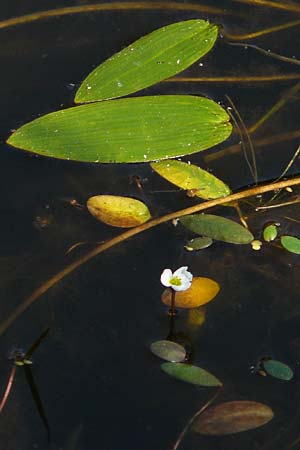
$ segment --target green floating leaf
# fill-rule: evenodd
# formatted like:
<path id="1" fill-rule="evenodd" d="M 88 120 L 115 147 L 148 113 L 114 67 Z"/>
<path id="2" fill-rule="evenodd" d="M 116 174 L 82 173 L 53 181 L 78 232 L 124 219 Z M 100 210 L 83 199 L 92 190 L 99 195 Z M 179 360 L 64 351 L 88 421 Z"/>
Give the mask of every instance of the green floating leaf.
<path id="1" fill-rule="evenodd" d="M 189 251 L 195 251 L 207 248 L 211 246 L 213 242 L 213 241 L 211 238 L 207 237 L 200 237 L 191 240 L 186 244 L 185 249 Z"/>
<path id="2" fill-rule="evenodd" d="M 266 242 L 270 242 L 276 239 L 278 233 L 277 228 L 278 227 L 274 224 L 270 224 L 264 228 L 263 235 L 263 237 Z"/>
<path id="3" fill-rule="evenodd" d="M 181 362 L 185 360 L 186 356 L 186 352 L 183 346 L 175 342 L 166 340 L 161 340 L 151 344 L 150 348 L 152 353 L 157 356 L 170 362 Z"/>
<path id="4" fill-rule="evenodd" d="M 294 375 L 293 371 L 290 367 L 283 363 L 275 360 L 270 359 L 268 360 L 264 360 L 262 364 L 266 372 L 273 377 L 276 378 L 283 380 L 288 381 L 292 379 Z"/>
<path id="5" fill-rule="evenodd" d="M 222 386 L 222 382 L 215 377 L 215 376 L 203 369 L 198 367 L 186 364 L 180 363 L 163 363 L 161 366 L 162 370 L 169 375 L 179 380 L 187 382 L 191 384 L 208 387 Z"/>
<path id="6" fill-rule="evenodd" d="M 187 228 L 197 234 L 209 237 L 212 239 L 237 244 L 249 244 L 254 238 L 249 230 L 241 225 L 229 219 L 214 215 L 208 214 L 196 214 L 183 217 L 178 220 Z"/>
<path id="7" fill-rule="evenodd" d="M 141 38 L 100 65 L 84 80 L 77 93 L 75 99 L 75 103 L 83 103 L 115 98 L 127 95 L 138 91 L 170 77 L 184 70 L 208 52 L 213 46 L 218 36 L 218 27 L 203 20 L 186 20 L 159 29 Z"/>
<path id="8" fill-rule="evenodd" d="M 122 99 L 95 103 L 71 108 L 48 114 L 23 126 L 13 133 L 7 141 L 10 145 L 42 155 L 63 159 L 79 161 L 109 163 L 123 163 L 144 162 L 180 156 L 197 152 L 211 147 L 225 140 L 230 134 L 232 129 L 227 112 L 216 103 L 206 98 L 184 95 L 167 95 Z"/>
<path id="9" fill-rule="evenodd" d="M 150 166 L 161 176 L 182 189 L 187 190 L 193 190 L 193 195 L 207 200 L 226 196 L 230 194 L 231 192 L 228 186 L 216 177 L 208 172 L 195 165 L 190 164 L 174 160 L 167 160 L 154 163 Z"/>
<path id="10" fill-rule="evenodd" d="M 281 243 L 283 247 L 291 253 L 300 254 L 300 239 L 292 236 L 282 236 L 281 239 Z"/>
<path id="11" fill-rule="evenodd" d="M 261 403 L 250 401 L 230 401 L 210 408 L 203 412 L 195 421 L 192 428 L 195 431 L 203 435 L 219 436 L 237 433 L 257 428 L 262 426 L 270 421 L 274 415 L 271 408 Z"/>
<path id="12" fill-rule="evenodd" d="M 98 220 L 113 226 L 126 228 L 138 226 L 150 219 L 151 217 L 148 207 L 141 201 L 128 197 L 115 196 L 109 195 L 97 195 L 99 196 L 94 196 L 88 199 L 87 203 L 87 207 L 90 213 Z"/>

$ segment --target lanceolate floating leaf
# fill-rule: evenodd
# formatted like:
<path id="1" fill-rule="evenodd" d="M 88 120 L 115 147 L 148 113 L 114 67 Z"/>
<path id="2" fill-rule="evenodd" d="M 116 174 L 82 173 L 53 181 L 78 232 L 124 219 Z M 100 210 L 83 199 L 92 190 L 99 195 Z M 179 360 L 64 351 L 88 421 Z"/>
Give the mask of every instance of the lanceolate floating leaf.
<path id="1" fill-rule="evenodd" d="M 175 301 L 175 307 L 191 309 L 189 308 L 196 308 L 205 304 L 209 302 L 214 299 L 219 292 L 220 288 L 219 284 L 215 281 L 209 278 L 203 277 L 193 277 L 192 283 L 189 289 L 182 291 L 176 292 Z M 171 304 L 172 292 L 172 288 L 168 288 L 163 291 L 162 298 L 163 303 L 170 306 Z"/>
<path id="2" fill-rule="evenodd" d="M 202 368 L 191 365 L 180 363 L 163 363 L 161 366 L 162 370 L 169 375 L 175 378 L 195 385 L 207 387 L 214 387 L 223 385 L 220 380 L 219 380 L 213 375 Z"/>
<path id="3" fill-rule="evenodd" d="M 203 435 L 219 436 L 237 433 L 257 428 L 262 426 L 270 421 L 273 417 L 273 412 L 271 408 L 264 404 L 251 401 L 232 401 L 230 402 L 222 403 L 203 412 L 195 421 L 192 427 L 194 431 Z"/>
<path id="4" fill-rule="evenodd" d="M 265 370 L 268 374 L 275 378 L 276 378 L 287 381 L 291 380 L 293 377 L 293 371 L 290 367 L 283 363 L 275 360 L 269 359 L 270 360 L 266 360 L 262 363 Z"/>
<path id="5" fill-rule="evenodd" d="M 185 360 L 186 356 L 186 352 L 183 346 L 175 342 L 166 340 L 161 340 L 155 342 L 151 344 L 150 348 L 152 353 L 157 356 L 170 362 L 181 362 Z"/>
<path id="6" fill-rule="evenodd" d="M 100 65 L 84 80 L 77 93 L 75 99 L 75 103 L 85 103 L 124 96 L 138 91 L 176 74 L 184 70 L 208 52 L 213 46 L 218 36 L 218 27 L 203 20 L 188 20 L 181 22 L 175 23 L 157 30 L 141 38 Z"/>
<path id="7" fill-rule="evenodd" d="M 246 228 L 236 222 L 229 219 L 214 215 L 208 214 L 196 214 L 183 217 L 178 220 L 187 228 L 197 234 L 209 237 L 213 239 L 236 244 L 249 244 L 254 238 L 251 232 Z"/>
<path id="8" fill-rule="evenodd" d="M 190 164 L 174 160 L 168 160 L 150 164 L 151 167 L 164 178 L 184 190 L 194 190 L 196 196 L 205 199 L 213 199 L 229 195 L 231 191 L 228 186 L 216 177 L 208 172 L 195 165 Z"/>
<path id="9" fill-rule="evenodd" d="M 90 213 L 97 219 L 109 225 L 126 228 L 138 226 L 147 221 L 151 218 L 151 216 L 147 206 L 143 202 L 129 197 L 125 197 L 108 195 L 97 195 L 99 196 L 94 196 L 88 199 L 87 207 Z"/>
<path id="10" fill-rule="evenodd" d="M 283 247 L 291 253 L 300 254 L 300 239 L 292 236 L 282 236 L 281 239 L 281 243 Z"/>
<path id="11" fill-rule="evenodd" d="M 71 108 L 48 114 L 23 126 L 13 133 L 7 141 L 10 145 L 42 155 L 63 159 L 79 161 L 109 163 L 121 163 L 144 162 L 191 154 L 211 147 L 225 140 L 230 134 L 232 129 L 227 112 L 216 103 L 206 98 L 186 95 L 165 95 L 123 99 L 94 103 Z"/>

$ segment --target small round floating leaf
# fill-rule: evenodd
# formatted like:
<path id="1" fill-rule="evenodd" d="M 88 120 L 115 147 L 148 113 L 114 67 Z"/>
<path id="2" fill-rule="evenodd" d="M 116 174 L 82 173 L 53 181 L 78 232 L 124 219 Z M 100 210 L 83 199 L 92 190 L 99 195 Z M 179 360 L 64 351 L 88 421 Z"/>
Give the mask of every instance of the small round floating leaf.
<path id="1" fill-rule="evenodd" d="M 108 163 L 123 163 L 144 162 L 182 156 L 204 150 L 224 141 L 231 133 L 232 129 L 227 112 L 219 105 L 213 101 L 206 98 L 186 95 L 161 95 L 132 98 L 93 103 L 63 110 L 48 114 L 24 125 L 12 134 L 7 142 L 15 147 L 49 157 L 78 161 Z"/>
<path id="2" fill-rule="evenodd" d="M 184 190 L 193 190 L 195 195 L 203 199 L 213 199 L 229 195 L 231 192 L 228 186 L 215 176 L 195 165 L 175 160 L 167 160 L 154 163 L 150 165 L 157 173 L 170 182 Z"/>
<path id="3" fill-rule="evenodd" d="M 270 376 L 283 380 L 288 381 L 292 379 L 294 375 L 293 371 L 290 367 L 283 363 L 282 362 L 270 359 L 271 360 L 266 360 L 262 363 L 265 370 Z"/>
<path id="4" fill-rule="evenodd" d="M 263 231 L 263 237 L 266 242 L 270 242 L 276 239 L 278 233 L 277 228 L 278 227 L 274 224 L 269 224 L 271 225 L 266 226 Z"/>
<path id="5" fill-rule="evenodd" d="M 213 46 L 218 36 L 218 27 L 206 21 L 197 19 L 179 22 L 160 28 L 136 41 L 104 62 L 90 73 L 79 88 L 75 98 L 75 103 L 85 103 L 124 96 L 138 91 L 181 72 L 207 53 Z"/>
<path id="6" fill-rule="evenodd" d="M 222 385 L 221 381 L 213 375 L 205 370 L 199 367 L 191 365 L 180 363 L 163 363 L 161 366 L 162 370 L 169 375 L 175 378 L 188 383 L 200 386 L 209 387 L 214 387 Z"/>
<path id="7" fill-rule="evenodd" d="M 196 432 L 203 435 L 214 436 L 219 436 L 237 433 L 257 428 L 262 426 L 269 422 L 274 416 L 272 409 L 268 406 L 261 403 L 250 401 L 232 401 L 217 405 L 208 409 L 197 418 L 194 423 L 192 428 Z"/>
<path id="8" fill-rule="evenodd" d="M 179 344 L 175 342 L 166 340 L 161 340 L 155 342 L 151 344 L 150 348 L 152 353 L 157 356 L 167 361 L 172 362 L 181 362 L 185 360 L 186 356 L 186 352 L 184 348 Z"/>
<path id="9" fill-rule="evenodd" d="M 209 214 L 194 214 L 185 216 L 179 219 L 182 224 L 191 231 L 197 234 L 209 237 L 212 239 L 237 244 L 249 244 L 254 238 L 251 232 L 246 228 L 234 221 L 223 217 Z"/>
<path id="10" fill-rule="evenodd" d="M 300 239 L 292 236 L 282 236 L 281 239 L 281 243 L 284 248 L 291 253 L 300 254 Z"/>
<path id="11" fill-rule="evenodd" d="M 201 277 L 194 277 L 191 284 L 190 288 L 185 291 L 180 291 L 176 292 L 175 301 L 175 306 L 181 308 L 196 308 L 209 302 L 215 298 L 218 293 L 220 289 L 219 284 L 215 281 L 209 278 Z M 171 306 L 172 288 L 168 288 L 163 291 L 161 299 L 166 305 Z"/>
<path id="12" fill-rule="evenodd" d="M 213 242 L 213 241 L 211 238 L 207 237 L 198 237 L 200 238 L 195 238 L 189 241 L 188 242 L 185 247 L 186 250 L 191 251 L 195 251 L 207 248 L 211 246 Z"/>
<path id="13" fill-rule="evenodd" d="M 112 226 L 128 228 L 137 226 L 149 220 L 151 216 L 147 206 L 140 201 L 129 197 L 125 197 L 109 195 L 97 195 L 99 196 L 94 196 L 88 199 L 87 203 L 87 207 L 90 213 L 98 220 Z"/>

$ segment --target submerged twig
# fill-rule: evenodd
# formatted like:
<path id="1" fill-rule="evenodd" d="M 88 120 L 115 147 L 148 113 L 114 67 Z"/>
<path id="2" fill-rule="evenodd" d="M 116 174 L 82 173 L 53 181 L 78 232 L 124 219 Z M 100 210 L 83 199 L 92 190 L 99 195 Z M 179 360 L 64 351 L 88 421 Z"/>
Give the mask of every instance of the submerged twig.
<path id="1" fill-rule="evenodd" d="M 274 33 L 300 25 L 300 20 L 296 20 L 294 21 L 293 21 L 267 28 L 253 32 L 244 34 L 232 34 L 223 29 L 222 30 L 222 36 L 230 40 L 248 40 Z"/>
<path id="2" fill-rule="evenodd" d="M 300 60 L 297 59 L 292 57 L 286 57 L 286 56 L 275 53 L 269 50 L 266 50 L 256 45 L 245 43 L 237 43 L 229 42 L 229 45 L 236 46 L 240 46 L 246 48 L 244 49 L 251 48 L 263 54 L 266 56 L 271 57 L 278 60 L 289 63 L 300 65 Z"/>
<path id="3" fill-rule="evenodd" d="M 295 199 L 290 201 L 289 201 L 273 205 L 266 205 L 258 207 L 255 208 L 255 211 L 265 210 L 278 208 L 281 207 L 287 206 L 293 204 L 300 203 L 300 199 L 298 198 Z"/>
<path id="4" fill-rule="evenodd" d="M 4 394 L 0 403 L 0 413 L 1 413 L 6 403 L 12 387 L 16 371 L 16 366 L 13 364 L 11 369 L 7 385 Z"/>
<path id="5" fill-rule="evenodd" d="M 179 446 L 184 438 L 186 434 L 197 417 L 199 417 L 216 399 L 220 394 L 222 387 L 200 408 L 201 409 L 196 412 L 188 422 L 178 437 L 172 449 L 173 450 L 177 450 Z"/>
<path id="6" fill-rule="evenodd" d="M 170 213 L 158 218 L 149 221 L 141 225 L 127 231 L 105 242 L 70 264 L 46 281 L 21 303 L 9 317 L 0 324 L 0 335 L 2 335 L 21 314 L 35 301 L 59 282 L 79 267 L 106 250 L 127 240 L 130 238 L 156 226 L 173 220 L 186 215 L 196 213 L 217 206 L 227 203 L 237 201 L 249 197 L 294 185 L 300 185 L 300 177 L 296 177 L 292 179 L 250 188 L 240 192 L 224 197 L 204 202 L 175 212 Z"/>
<path id="7" fill-rule="evenodd" d="M 290 3 L 280 3 L 276 1 L 268 0 L 233 0 L 240 3 L 250 4 L 252 6 L 264 6 L 270 8 L 280 9 L 280 10 L 296 12 L 300 12 L 300 6 Z"/>
<path id="8" fill-rule="evenodd" d="M 248 83 L 248 84 L 264 82 L 286 81 L 291 80 L 300 79 L 300 74 L 294 73 L 296 74 L 288 74 L 284 75 L 278 74 L 274 75 L 242 76 L 229 76 L 193 77 L 186 77 L 180 76 L 172 77 L 166 80 L 161 81 L 163 82 L 192 82 L 215 83 L 237 83 L 235 82 L 242 83 Z"/>

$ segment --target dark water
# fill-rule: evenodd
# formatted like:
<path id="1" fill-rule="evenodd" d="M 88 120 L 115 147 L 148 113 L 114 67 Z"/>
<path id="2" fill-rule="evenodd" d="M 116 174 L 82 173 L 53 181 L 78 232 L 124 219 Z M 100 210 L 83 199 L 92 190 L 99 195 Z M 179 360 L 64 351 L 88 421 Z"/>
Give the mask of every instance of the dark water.
<path id="1" fill-rule="evenodd" d="M 187 264 L 194 275 L 212 277 L 222 286 L 217 299 L 208 305 L 206 322 L 197 332 L 188 327 L 186 313 L 181 313 L 176 321 L 176 329 L 192 349 L 193 362 L 217 375 L 225 385 L 218 401 L 245 399 L 263 402 L 271 406 L 275 414 L 274 420 L 264 428 L 234 436 L 206 439 L 189 433 L 179 448 L 214 450 L 284 450 L 298 437 L 300 349 L 299 276 L 299 257 L 267 245 L 258 253 L 249 247 L 218 243 L 204 252 L 188 253 L 182 247 L 188 236 L 185 231 L 166 224 L 136 237 L 110 250 L 79 269 L 43 296 L 13 324 L 0 340 L 0 392 L 4 391 L 11 365 L 6 357 L 14 347 L 28 348 L 46 328 L 50 326 L 50 334 L 33 356 L 33 371 L 51 429 L 51 443 L 47 443 L 47 436 L 34 404 L 22 370 L 18 368 L 11 394 L 0 418 L 1 448 L 8 450 L 50 449 L 55 450 L 171 450 L 179 433 L 187 421 L 214 392 L 208 389 L 199 389 L 168 378 L 160 369 L 160 362 L 149 351 L 150 342 L 167 337 L 170 320 L 160 298 L 162 287 L 159 282 L 160 273 L 166 267 L 176 268 Z M 198 17 L 211 19 L 233 33 L 244 33 L 296 19 L 296 14 L 216 0 L 208 4 L 233 12 L 227 16 L 203 14 L 188 11 L 112 11 L 71 15 L 0 29 L 1 152 L 0 293 L 0 320 L 4 319 L 29 294 L 47 278 L 85 252 L 84 247 L 66 255 L 67 250 L 73 243 L 102 241 L 119 233 L 115 230 L 97 222 L 86 213 L 70 206 L 69 199 L 75 199 L 83 205 L 91 195 L 102 194 L 130 195 L 148 202 L 154 217 L 196 203 L 182 192 L 152 193 L 170 189 L 170 185 L 153 173 L 148 165 L 105 165 L 79 164 L 34 157 L 9 147 L 4 143 L 12 130 L 38 116 L 71 105 L 77 85 L 97 64 L 139 37 L 159 27 L 176 21 Z M 248 127 L 257 120 L 297 81 L 248 84 L 160 84 L 146 90 L 146 94 L 185 93 L 205 95 L 224 103 L 226 94 L 231 96 Z M 203 68 L 196 64 L 185 73 L 190 76 L 253 75 L 299 73 L 299 67 L 271 59 L 254 51 L 230 46 L 220 38 L 215 48 L 203 61 Z M 240 140 L 233 136 L 229 142 L 203 154 L 193 155 L 189 160 L 211 170 L 236 190 L 254 183 L 241 152 L 209 160 L 208 155 Z M 277 178 L 299 145 L 297 139 L 257 148 L 257 162 L 260 181 Z M 254 135 L 256 140 L 299 129 L 299 94 L 295 96 Z M 299 224 L 283 217 L 300 219 L 299 208 L 295 206 L 254 214 L 253 208 L 246 207 L 251 228 L 258 238 L 265 222 L 280 221 L 283 232 L 299 235 Z M 287 382 L 253 375 L 249 368 L 266 354 L 289 364 L 296 371 L 294 380 Z M 300 57 L 298 48 L 299 30 L 293 29 L 256 39 L 253 43 L 285 55 Z M 68 1 L 11 1 L 0 5 L 1 20 L 40 10 L 71 5 Z M 144 194 L 140 193 L 133 181 L 135 174 L 144 180 Z M 290 173 L 300 172 L 297 159 Z M 215 211 L 228 215 L 228 210 Z M 71 4 L 84 5 L 83 0 Z"/>

